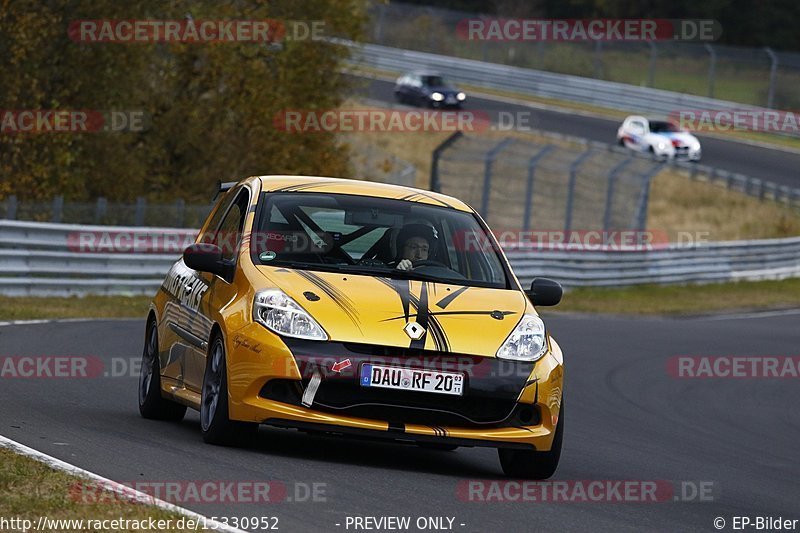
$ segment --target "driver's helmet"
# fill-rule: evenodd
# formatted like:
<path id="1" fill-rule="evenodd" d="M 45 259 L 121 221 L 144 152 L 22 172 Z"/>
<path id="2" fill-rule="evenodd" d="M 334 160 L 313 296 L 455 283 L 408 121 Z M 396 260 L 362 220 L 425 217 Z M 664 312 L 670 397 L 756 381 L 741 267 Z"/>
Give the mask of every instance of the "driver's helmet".
<path id="1" fill-rule="evenodd" d="M 428 243 L 429 247 L 428 258 L 431 259 L 435 257 L 438 246 L 438 234 L 437 230 L 428 224 L 418 223 L 410 223 L 403 226 L 399 232 L 396 240 L 397 246 L 397 255 L 398 260 L 402 257 L 403 249 L 407 241 L 414 237 L 423 237 Z"/>

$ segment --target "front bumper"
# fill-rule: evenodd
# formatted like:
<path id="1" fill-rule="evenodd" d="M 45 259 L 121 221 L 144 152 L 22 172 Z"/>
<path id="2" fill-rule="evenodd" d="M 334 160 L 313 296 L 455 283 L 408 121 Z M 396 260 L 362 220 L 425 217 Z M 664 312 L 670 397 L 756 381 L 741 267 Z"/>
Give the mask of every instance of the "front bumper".
<path id="1" fill-rule="evenodd" d="M 561 402 L 563 372 L 559 347 L 553 340 L 550 353 L 534 364 L 498 360 L 492 357 L 463 356 L 349 343 L 304 341 L 281 338 L 254 323 L 229 340 L 229 411 L 232 419 L 293 428 L 404 441 L 437 442 L 466 446 L 517 447 L 550 450 Z M 464 396 L 451 396 L 421 392 L 401 391 L 361 387 L 358 379 L 360 366 L 366 362 L 404 367 L 464 372 L 466 383 Z M 303 396 L 315 372 L 322 380 L 310 406 L 303 405 Z M 349 360 L 350 366 L 337 372 L 332 370 L 333 364 Z"/>

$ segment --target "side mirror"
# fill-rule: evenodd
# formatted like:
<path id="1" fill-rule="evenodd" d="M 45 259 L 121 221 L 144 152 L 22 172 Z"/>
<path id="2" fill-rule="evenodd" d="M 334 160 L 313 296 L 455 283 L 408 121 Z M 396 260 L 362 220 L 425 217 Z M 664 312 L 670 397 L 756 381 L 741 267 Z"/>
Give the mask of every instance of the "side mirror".
<path id="1" fill-rule="evenodd" d="M 220 247 L 213 244 L 197 243 L 191 245 L 184 250 L 183 257 L 184 263 L 190 268 L 194 270 L 224 276 L 227 269 L 222 260 L 222 251 Z"/>
<path id="2" fill-rule="evenodd" d="M 563 294 L 563 290 L 560 284 L 553 280 L 546 278 L 535 278 L 532 283 L 530 290 L 525 293 L 531 298 L 534 305 L 539 306 L 555 306 L 560 302 Z"/>

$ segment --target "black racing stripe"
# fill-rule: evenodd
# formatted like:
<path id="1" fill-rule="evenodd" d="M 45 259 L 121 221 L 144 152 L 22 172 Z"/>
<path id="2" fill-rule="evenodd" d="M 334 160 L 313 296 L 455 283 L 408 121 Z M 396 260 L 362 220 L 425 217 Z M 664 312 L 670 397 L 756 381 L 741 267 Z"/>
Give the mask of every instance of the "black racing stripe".
<path id="1" fill-rule="evenodd" d="M 445 315 L 490 315 L 496 311 L 471 310 L 469 311 L 446 311 L 430 312 L 429 316 L 433 317 Z M 406 318 L 403 316 L 398 316 L 381 320 L 384 321 L 391 321 L 400 320 Z M 500 311 L 505 316 L 517 314 L 517 312 L 513 311 Z"/>
<path id="2" fill-rule="evenodd" d="M 404 433 L 405 431 L 405 425 L 404 423 L 394 422 L 390 422 L 392 421 L 388 422 L 388 431 L 395 432 L 400 432 Z"/>
<path id="3" fill-rule="evenodd" d="M 411 349 L 424 349 L 429 326 L 428 315 L 429 312 L 428 307 L 427 282 L 421 282 L 421 287 L 419 301 L 417 307 L 418 311 L 416 321 L 425 331 L 421 338 L 411 341 L 410 346 Z M 434 342 L 437 346 L 437 351 L 439 348 L 435 334 L 434 337 Z"/>
<path id="4" fill-rule="evenodd" d="M 275 189 L 271 192 L 296 192 L 306 190 L 328 184 L 325 182 L 314 182 L 310 183 L 292 185 L 277 189 Z"/>
<path id="5" fill-rule="evenodd" d="M 453 301 L 459 296 L 465 292 L 470 287 L 464 286 L 449 294 L 437 302 L 436 304 L 439 308 L 444 309 Z"/>
<path id="6" fill-rule="evenodd" d="M 405 321 L 409 321 L 409 310 L 411 293 L 410 295 L 410 281 L 404 280 L 381 278 L 376 278 L 382 283 L 393 289 L 399 295 L 403 309 Z"/>
<path id="7" fill-rule="evenodd" d="M 449 341 L 445 332 L 441 324 L 432 313 L 430 313 L 426 304 L 425 308 L 427 313 L 428 323 L 425 327 L 430 329 L 436 350 L 441 351 L 450 351 Z M 419 310 L 421 306 L 420 300 L 413 294 L 411 296 L 411 304 Z"/>
<path id="8" fill-rule="evenodd" d="M 448 311 L 432 312 L 431 316 L 450 315 L 492 315 L 496 310 L 489 311 L 475 310 L 469 311 Z M 500 311 L 504 316 L 518 314 L 514 311 Z"/>
<path id="9" fill-rule="evenodd" d="M 445 332 L 438 320 L 429 312 L 427 304 L 427 296 L 424 308 L 428 318 L 427 324 L 423 324 L 420 319 L 423 307 L 419 299 L 415 295 L 411 293 L 409 280 L 402 280 L 382 278 L 376 278 L 380 281 L 397 292 L 401 299 L 404 309 L 404 316 L 388 319 L 387 320 L 404 319 L 407 323 L 410 318 L 409 306 L 417 312 L 417 322 L 428 331 L 431 331 L 431 335 L 433 339 L 436 350 L 441 351 L 450 351 L 449 341 Z M 412 340 L 411 347 L 416 347 L 420 340 L 422 343 L 421 349 L 424 349 L 425 339 L 424 335 L 416 344 Z"/>
<path id="10" fill-rule="evenodd" d="M 453 208 L 453 206 L 447 203 L 440 199 L 421 191 L 412 193 L 397 199 L 401 200 L 412 201 L 418 201 L 417 198 L 425 198 L 437 203 L 445 207 Z"/>
<path id="11" fill-rule="evenodd" d="M 422 192 L 421 192 L 417 195 L 427 198 L 444 206 L 452 208 L 453 206 L 446 202 L 440 199 L 426 193 Z"/>
<path id="12" fill-rule="evenodd" d="M 296 273 L 316 286 L 332 299 L 348 316 L 361 332 L 362 331 L 358 319 L 358 313 L 352 301 L 343 293 L 337 288 L 318 276 L 308 271 L 297 270 Z"/>

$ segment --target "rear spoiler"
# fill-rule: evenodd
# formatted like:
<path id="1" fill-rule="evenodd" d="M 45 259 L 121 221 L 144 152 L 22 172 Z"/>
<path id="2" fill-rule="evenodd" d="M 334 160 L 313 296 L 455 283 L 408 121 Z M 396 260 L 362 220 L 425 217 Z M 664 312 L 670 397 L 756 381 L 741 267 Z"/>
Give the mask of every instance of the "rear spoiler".
<path id="1" fill-rule="evenodd" d="M 216 201 L 220 194 L 228 191 L 239 183 L 237 182 L 222 182 L 221 180 L 217 182 L 213 197 L 212 202 Z"/>

